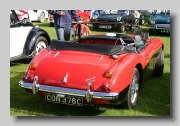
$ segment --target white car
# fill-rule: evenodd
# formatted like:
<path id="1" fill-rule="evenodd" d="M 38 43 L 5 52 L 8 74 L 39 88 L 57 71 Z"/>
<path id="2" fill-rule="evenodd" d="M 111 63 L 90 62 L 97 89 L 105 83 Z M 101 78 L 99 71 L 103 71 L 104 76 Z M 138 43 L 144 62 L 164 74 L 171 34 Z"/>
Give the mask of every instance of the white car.
<path id="1" fill-rule="evenodd" d="M 44 10 L 28 10 L 29 20 L 32 21 L 37 21 L 44 22 L 46 18 L 47 20 L 48 18 L 48 11 Z"/>
<path id="2" fill-rule="evenodd" d="M 13 61 L 25 58 L 32 58 L 36 55 L 43 49 L 47 47 L 50 43 L 50 38 L 47 32 L 44 30 L 40 28 L 35 26 L 30 22 L 27 20 L 19 20 L 14 10 L 10 10 L 10 61 Z"/>

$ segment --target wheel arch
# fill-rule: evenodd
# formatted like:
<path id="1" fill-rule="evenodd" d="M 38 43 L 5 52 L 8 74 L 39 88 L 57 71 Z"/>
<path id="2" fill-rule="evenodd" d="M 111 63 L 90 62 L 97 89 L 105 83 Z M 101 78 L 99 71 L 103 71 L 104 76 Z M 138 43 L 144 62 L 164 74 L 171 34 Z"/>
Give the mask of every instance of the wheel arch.
<path id="1" fill-rule="evenodd" d="M 34 27 L 29 33 L 27 38 L 26 39 L 26 40 L 23 52 L 24 54 L 31 57 L 31 56 L 33 53 L 35 45 L 36 42 L 39 37 L 42 36 L 46 38 L 48 42 L 48 46 L 49 45 L 51 40 L 50 37 L 46 31 L 42 29 Z"/>
<path id="2" fill-rule="evenodd" d="M 143 80 L 143 69 L 141 64 L 139 62 L 136 66 L 137 70 L 138 69 L 140 77 L 140 88 L 141 88 Z"/>

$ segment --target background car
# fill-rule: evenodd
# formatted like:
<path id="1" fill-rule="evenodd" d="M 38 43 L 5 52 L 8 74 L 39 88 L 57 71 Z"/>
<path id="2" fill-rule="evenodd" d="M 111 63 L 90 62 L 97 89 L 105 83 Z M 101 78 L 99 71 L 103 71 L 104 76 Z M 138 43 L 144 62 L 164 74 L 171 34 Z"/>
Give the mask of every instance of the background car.
<path id="1" fill-rule="evenodd" d="M 31 21 L 38 21 L 43 22 L 47 19 L 48 21 L 48 12 L 45 10 L 28 10 L 28 14 L 30 22 Z"/>
<path id="2" fill-rule="evenodd" d="M 94 31 L 95 30 L 102 29 L 115 29 L 121 32 L 124 32 L 126 27 L 130 28 L 131 24 L 127 25 L 124 24 L 126 23 L 124 19 L 129 15 L 129 10 L 101 10 L 99 14 L 94 14 L 91 19 L 92 20 L 90 20 L 93 26 Z"/>
<path id="3" fill-rule="evenodd" d="M 167 10 L 167 12 L 163 12 L 163 10 L 155 10 L 153 14 L 152 12 L 149 23 L 149 33 L 152 34 L 156 32 L 165 32 L 170 33 L 170 21 L 171 23 L 170 16 L 170 11 Z"/>
<path id="4" fill-rule="evenodd" d="M 11 10 L 10 13 L 10 61 L 13 61 L 25 58 L 32 58 L 36 55 L 43 49 L 47 47 L 50 43 L 50 38 L 47 32 L 39 27 L 33 26 L 33 24 L 27 20 L 19 20 L 14 10 Z"/>
<path id="5" fill-rule="evenodd" d="M 29 65 L 26 73 L 19 82 L 19 86 L 31 93 L 43 96 L 45 101 L 50 102 L 80 106 L 87 105 L 114 105 L 118 106 L 122 105 L 126 108 L 131 109 L 135 106 L 138 98 L 138 93 L 145 81 L 149 79 L 153 76 L 157 77 L 162 76 L 164 68 L 164 42 L 158 38 L 148 39 L 148 33 L 136 35 L 132 34 L 105 33 L 101 34 L 93 35 L 78 38 L 80 39 L 71 40 L 67 42 L 57 40 L 53 40 L 48 48 L 44 49 L 37 55 L 33 59 Z M 46 67 L 48 66 L 54 66 L 52 67 Z"/>

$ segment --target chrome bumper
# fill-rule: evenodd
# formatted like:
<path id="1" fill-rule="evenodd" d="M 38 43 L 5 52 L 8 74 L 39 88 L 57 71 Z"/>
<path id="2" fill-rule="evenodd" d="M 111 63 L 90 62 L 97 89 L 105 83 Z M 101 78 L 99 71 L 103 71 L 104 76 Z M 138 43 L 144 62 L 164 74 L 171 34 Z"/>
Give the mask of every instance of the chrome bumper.
<path id="1" fill-rule="evenodd" d="M 170 30 L 170 24 L 157 24 L 153 25 L 149 25 L 149 29 L 157 29 Z"/>
<path id="2" fill-rule="evenodd" d="M 107 100 L 114 100 L 118 98 L 119 97 L 119 93 L 108 93 L 98 92 L 94 92 L 89 90 L 85 91 L 83 90 L 79 90 L 67 88 L 63 88 L 59 87 L 49 86 L 38 84 L 37 84 L 35 80 L 33 83 L 23 82 L 25 81 L 19 81 L 19 86 L 26 89 L 32 89 L 33 93 L 33 94 L 37 94 L 39 90 L 40 91 L 52 93 L 55 93 L 61 95 L 61 96 L 66 95 L 77 96 L 86 98 L 87 101 L 90 102 L 92 98 Z"/>

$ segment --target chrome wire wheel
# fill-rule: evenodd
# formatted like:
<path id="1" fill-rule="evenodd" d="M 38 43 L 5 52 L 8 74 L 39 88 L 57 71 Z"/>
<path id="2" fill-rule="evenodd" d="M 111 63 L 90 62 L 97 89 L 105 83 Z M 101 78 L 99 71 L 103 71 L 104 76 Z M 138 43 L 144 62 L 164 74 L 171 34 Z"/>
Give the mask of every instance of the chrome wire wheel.
<path id="1" fill-rule="evenodd" d="M 135 68 L 133 73 L 131 82 L 128 89 L 126 100 L 121 104 L 121 108 L 130 109 L 134 108 L 134 107 L 136 104 L 138 98 L 138 94 L 140 85 L 140 77 L 139 72 L 137 68 Z"/>
<path id="2" fill-rule="evenodd" d="M 36 46 L 36 50 L 35 51 L 36 55 L 43 49 L 47 47 L 45 42 L 43 41 L 39 41 Z"/>
<path id="3" fill-rule="evenodd" d="M 135 104 L 138 96 L 139 86 L 139 79 L 138 75 L 134 75 L 132 82 L 131 89 L 130 94 L 131 92 L 131 103 L 134 104 Z"/>
<path id="4" fill-rule="evenodd" d="M 40 22 L 44 22 L 45 18 L 45 13 L 43 11 L 40 15 Z"/>

